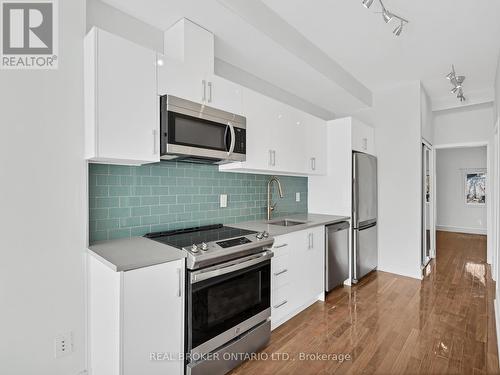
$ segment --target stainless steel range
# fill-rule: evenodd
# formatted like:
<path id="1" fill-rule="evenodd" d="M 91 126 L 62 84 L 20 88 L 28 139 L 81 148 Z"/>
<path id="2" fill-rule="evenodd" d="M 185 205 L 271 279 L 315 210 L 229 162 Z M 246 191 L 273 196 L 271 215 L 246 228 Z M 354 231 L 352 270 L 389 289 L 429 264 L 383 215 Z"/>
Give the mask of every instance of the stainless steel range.
<path id="1" fill-rule="evenodd" d="M 146 234 L 148 238 L 186 251 L 188 255 L 187 259 L 186 300 L 186 375 L 209 374 L 217 375 L 226 373 L 248 358 L 248 353 L 254 353 L 266 345 L 270 339 L 271 261 L 273 254 L 270 250 L 275 240 L 266 232 L 262 233 L 220 225 L 213 225 L 180 230 Z"/>

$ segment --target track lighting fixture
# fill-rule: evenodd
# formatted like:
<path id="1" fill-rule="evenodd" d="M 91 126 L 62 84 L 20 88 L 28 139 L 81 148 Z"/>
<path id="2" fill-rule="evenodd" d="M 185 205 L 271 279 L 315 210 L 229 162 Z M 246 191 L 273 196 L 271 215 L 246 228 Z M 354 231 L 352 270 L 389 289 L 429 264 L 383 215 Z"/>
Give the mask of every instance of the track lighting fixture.
<path id="1" fill-rule="evenodd" d="M 457 94 L 457 98 L 462 102 L 466 100 L 466 97 L 464 96 L 463 89 L 463 83 L 467 77 L 463 76 L 457 76 L 455 70 L 454 65 L 452 65 L 452 70 L 447 76 L 446 74 L 446 79 L 448 79 L 453 86 L 452 90 L 451 88 L 451 93 L 456 94 Z"/>
<path id="2" fill-rule="evenodd" d="M 400 36 L 401 32 L 402 34 L 404 23 L 401 21 L 400 25 L 395 28 L 393 32 L 396 36 Z"/>
<path id="3" fill-rule="evenodd" d="M 392 21 L 390 20 L 396 19 L 400 21 L 400 25 L 399 25 L 395 28 L 393 32 L 395 36 L 400 36 L 403 30 L 404 25 L 405 23 L 409 23 L 409 21 L 404 18 L 393 13 L 387 10 L 382 1 L 383 0 L 378 0 L 379 3 L 382 9 L 382 16 L 385 23 L 388 23 Z M 365 8 L 369 9 L 372 5 L 374 1 L 375 0 L 362 0 L 362 4 Z"/>
<path id="4" fill-rule="evenodd" d="M 383 15 L 383 20 L 386 22 L 384 23 L 389 23 L 393 18 L 394 16 L 389 12 L 385 9 L 384 9 L 382 13 Z"/>
<path id="5" fill-rule="evenodd" d="M 366 7 L 365 8 L 369 9 L 373 3 L 374 0 L 363 0 L 362 4 L 364 4 L 362 5 Z"/>

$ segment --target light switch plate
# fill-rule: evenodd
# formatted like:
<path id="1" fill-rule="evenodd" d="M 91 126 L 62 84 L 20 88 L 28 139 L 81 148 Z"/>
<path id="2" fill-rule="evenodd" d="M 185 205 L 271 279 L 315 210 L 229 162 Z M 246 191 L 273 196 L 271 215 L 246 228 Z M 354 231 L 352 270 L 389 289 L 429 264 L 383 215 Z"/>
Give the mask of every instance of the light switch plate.
<path id="1" fill-rule="evenodd" d="M 221 194 L 220 197 L 220 207 L 222 208 L 226 208 L 227 206 L 227 194 Z"/>
<path id="2" fill-rule="evenodd" d="M 301 198 L 301 196 L 300 192 L 296 192 L 296 202 L 300 202 Z"/>

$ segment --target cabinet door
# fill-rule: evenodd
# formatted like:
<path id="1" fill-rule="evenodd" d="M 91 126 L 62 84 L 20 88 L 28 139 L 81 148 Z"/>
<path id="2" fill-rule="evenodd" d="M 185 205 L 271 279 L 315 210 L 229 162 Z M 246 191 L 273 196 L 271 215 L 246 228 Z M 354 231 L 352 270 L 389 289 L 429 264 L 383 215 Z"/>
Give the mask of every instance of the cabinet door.
<path id="1" fill-rule="evenodd" d="M 183 374 L 184 367 L 181 358 L 175 359 L 155 361 L 150 359 L 150 353 L 171 353 L 175 355 L 183 352 L 184 324 L 184 260 L 166 263 L 125 272 L 123 278 L 123 294 L 122 306 L 123 310 L 122 339 L 123 351 L 122 355 L 124 375 L 146 374 L 150 375 L 161 374 Z"/>
<path id="2" fill-rule="evenodd" d="M 95 68 L 95 75 L 89 78 L 95 80 L 86 84 L 95 86 L 95 97 L 87 100 L 94 100 L 94 116 L 95 135 L 94 160 L 111 161 L 126 160 L 140 162 L 159 162 L 159 142 L 158 138 L 159 126 L 159 101 L 157 95 L 157 56 L 155 52 L 142 47 L 122 38 L 101 30 L 94 29 L 94 34 L 88 37 L 94 38 Z"/>
<path id="3" fill-rule="evenodd" d="M 204 73 L 193 69 L 187 65 L 174 59 L 163 56 L 160 59 L 161 63 L 158 68 L 158 95 L 171 95 L 199 103 L 204 103 L 207 99 L 207 87 L 208 83 Z"/>
<path id="4" fill-rule="evenodd" d="M 274 130 L 273 140 L 275 141 L 276 157 L 276 168 L 281 171 L 292 173 L 305 173 L 303 160 L 305 156 L 305 151 L 303 133 L 303 117 L 301 112 L 285 104 L 278 103 L 277 125 Z"/>
<path id="5" fill-rule="evenodd" d="M 352 119 L 351 129 L 352 135 L 352 150 L 370 154 L 375 156 L 375 151 L 374 130 L 373 128 L 355 119 Z"/>
<path id="6" fill-rule="evenodd" d="M 237 84 L 215 75 L 211 75 L 207 81 L 207 98 L 206 105 L 217 108 L 235 114 L 242 114 L 243 110 L 242 101 L 242 88 Z"/>
<path id="7" fill-rule="evenodd" d="M 243 112 L 247 119 L 247 160 L 243 163 L 246 168 L 253 169 L 269 170 L 272 169 L 272 150 L 270 132 L 273 126 L 272 120 L 273 114 L 272 110 L 269 104 L 270 100 L 260 94 L 248 89 L 244 89 L 243 95 L 245 99 L 243 105 Z"/>
<path id="8" fill-rule="evenodd" d="M 305 130 L 306 154 L 305 167 L 308 174 L 313 175 L 322 175 L 326 174 L 327 162 L 327 155 L 326 124 L 323 120 L 315 118 L 309 118 L 306 123 Z"/>
<path id="9" fill-rule="evenodd" d="M 325 248 L 324 227 L 317 227 L 302 231 L 297 233 L 301 233 L 301 238 L 296 240 L 300 245 L 294 258 L 295 264 L 300 282 L 295 286 L 296 296 L 297 300 L 296 305 L 301 306 L 317 298 L 324 290 L 324 268 Z"/>

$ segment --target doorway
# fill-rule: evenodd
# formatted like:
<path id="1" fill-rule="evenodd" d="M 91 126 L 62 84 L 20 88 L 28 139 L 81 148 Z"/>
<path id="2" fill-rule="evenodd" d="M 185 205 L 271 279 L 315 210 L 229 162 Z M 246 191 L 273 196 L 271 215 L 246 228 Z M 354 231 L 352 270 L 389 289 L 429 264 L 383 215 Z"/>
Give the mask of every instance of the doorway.
<path id="1" fill-rule="evenodd" d="M 436 187 L 435 191 L 436 229 L 438 234 L 451 233 L 459 235 L 463 238 L 470 236 L 477 239 L 486 244 L 488 229 L 488 196 L 489 192 L 488 175 L 488 153 L 487 144 L 479 145 L 459 145 L 435 149 L 435 163 Z"/>
<path id="2" fill-rule="evenodd" d="M 422 268 L 425 268 L 430 261 L 433 255 L 434 243 L 433 218 L 434 218 L 432 201 L 434 192 L 431 183 L 432 172 L 433 168 L 432 157 L 432 150 L 430 145 L 424 142 L 422 145 L 422 219 L 421 264 Z"/>

